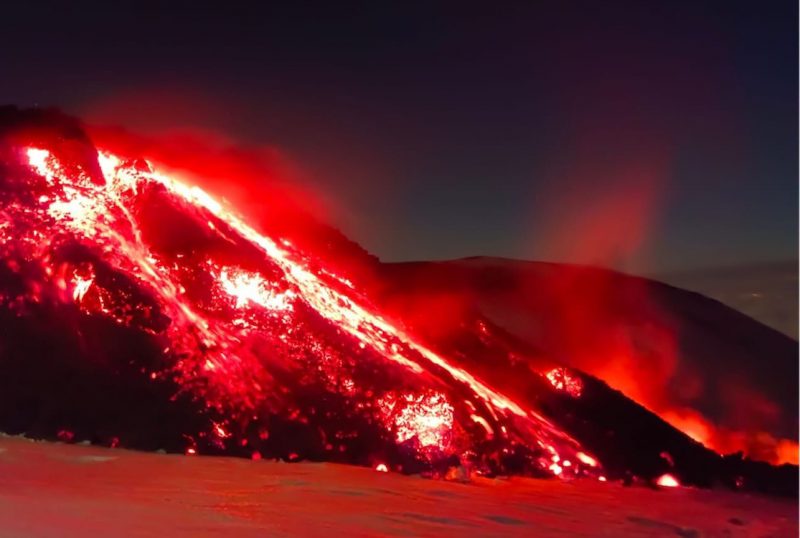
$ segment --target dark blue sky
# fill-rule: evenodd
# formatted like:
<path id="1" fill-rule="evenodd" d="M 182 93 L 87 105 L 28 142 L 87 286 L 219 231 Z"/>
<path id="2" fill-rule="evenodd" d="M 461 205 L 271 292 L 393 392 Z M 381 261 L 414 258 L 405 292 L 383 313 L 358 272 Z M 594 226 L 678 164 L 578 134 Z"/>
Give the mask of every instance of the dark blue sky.
<path id="1" fill-rule="evenodd" d="M 0 43 L 0 103 L 56 105 L 74 113 L 150 130 L 185 126 L 209 128 L 250 145 L 275 145 L 331 203 L 333 223 L 385 260 L 449 258 L 480 254 L 549 260 L 603 263 L 642 272 L 797 258 L 798 47 L 796 2 L 495 2 L 380 7 L 371 2 L 315 8 L 271 6 L 198 8 L 199 2 L 148 7 L 142 3 L 74 3 L 63 7 L 5 5 Z"/>

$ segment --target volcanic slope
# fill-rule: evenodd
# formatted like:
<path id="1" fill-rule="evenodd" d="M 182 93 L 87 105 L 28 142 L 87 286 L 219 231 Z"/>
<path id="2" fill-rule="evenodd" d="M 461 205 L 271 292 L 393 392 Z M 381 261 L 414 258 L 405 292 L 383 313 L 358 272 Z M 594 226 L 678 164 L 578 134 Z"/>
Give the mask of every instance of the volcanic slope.
<path id="1" fill-rule="evenodd" d="M 425 324 L 380 293 L 382 275 L 365 254 L 363 263 L 341 263 L 360 256 L 358 249 L 323 226 L 304 226 L 305 237 L 277 222 L 260 233 L 234 210 L 207 192 L 136 154 L 117 149 L 115 143 L 89 137 L 79 122 L 51 112 L 2 109 L 0 186 L 3 199 L 0 335 L 0 430 L 34 436 L 155 450 L 277 458 L 337 461 L 438 475 L 459 467 L 484 475 L 508 474 L 654 481 L 668 472 L 684 483 L 706 486 L 721 483 L 734 487 L 788 494 L 796 492 L 796 467 L 777 468 L 736 458 L 722 458 L 592 376 L 568 367 L 562 353 L 543 354 L 472 310 L 452 310 L 443 318 L 444 329 Z M 371 263 L 379 277 L 359 277 Z M 436 312 L 434 292 L 426 309 Z M 360 266 L 351 274 L 340 267 Z"/>

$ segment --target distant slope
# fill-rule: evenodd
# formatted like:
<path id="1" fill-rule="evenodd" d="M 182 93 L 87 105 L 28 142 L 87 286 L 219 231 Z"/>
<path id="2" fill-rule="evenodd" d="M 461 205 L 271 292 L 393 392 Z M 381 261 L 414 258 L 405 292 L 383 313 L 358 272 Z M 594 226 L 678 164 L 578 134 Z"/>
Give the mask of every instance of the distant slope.
<path id="1" fill-rule="evenodd" d="M 424 298 L 440 297 L 440 303 L 457 304 L 459 308 L 472 308 L 548 356 L 594 374 L 719 451 L 743 450 L 755 458 L 776 461 L 796 461 L 796 445 L 781 443 L 777 439 L 797 440 L 798 342 L 714 300 L 658 282 L 595 268 L 491 258 L 470 258 L 456 261 L 385 264 L 381 270 L 385 280 L 382 299 L 421 325 L 435 325 L 434 318 L 424 316 L 431 308 Z"/>
<path id="2" fill-rule="evenodd" d="M 759 321 L 796 339 L 798 338 L 798 261 L 781 262 L 733 267 L 717 268 L 660 274 L 653 277 L 658 280 L 711 297 Z"/>

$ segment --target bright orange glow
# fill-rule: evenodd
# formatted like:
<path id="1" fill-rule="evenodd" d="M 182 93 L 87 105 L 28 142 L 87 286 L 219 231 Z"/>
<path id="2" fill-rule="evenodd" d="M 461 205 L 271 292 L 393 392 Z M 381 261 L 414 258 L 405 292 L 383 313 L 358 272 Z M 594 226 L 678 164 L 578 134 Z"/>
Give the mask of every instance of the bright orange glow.
<path id="1" fill-rule="evenodd" d="M 407 394 L 399 398 L 387 398 L 379 402 L 384 414 L 393 417 L 397 441 L 401 443 L 414 438 L 423 447 L 435 447 L 443 451 L 447 449 L 449 435 L 453 425 L 453 408 L 447 401 L 443 394 L 416 395 Z"/>
<path id="2" fill-rule="evenodd" d="M 777 452 L 779 461 L 785 463 L 789 463 L 794 465 L 798 465 L 800 448 L 797 442 L 789 440 L 779 440 L 777 446 Z"/>
<path id="3" fill-rule="evenodd" d="M 218 276 L 218 280 L 223 290 L 235 299 L 236 308 L 242 308 L 252 303 L 273 311 L 287 310 L 291 308 L 291 301 L 295 298 L 295 294 L 289 289 L 284 293 L 278 293 L 270 289 L 266 282 L 260 275 L 237 270 L 230 268 L 222 268 Z"/>
<path id="4" fill-rule="evenodd" d="M 740 431 L 720 427 L 693 408 L 673 405 L 661 385 L 661 379 L 670 379 L 673 374 L 675 349 L 664 353 L 669 356 L 650 373 L 635 360 L 633 350 L 628 350 L 604 361 L 605 365 L 591 372 L 628 397 L 659 416 L 666 422 L 682 432 L 695 441 L 721 454 L 729 454 L 741 451 L 750 458 L 775 464 L 790 463 L 797 464 L 797 452 L 790 448 L 796 441 L 785 439 L 776 439 L 767 433 L 756 430 Z M 742 393 L 741 388 L 739 396 L 754 405 L 759 401 L 757 395 Z M 670 345 L 664 342 L 661 347 L 670 349 Z"/>
<path id="5" fill-rule="evenodd" d="M 479 415 L 475 414 L 471 414 L 470 417 L 473 421 L 481 426 L 486 432 L 488 437 L 491 438 L 494 436 L 494 429 L 490 425 L 486 419 Z"/>
<path id="6" fill-rule="evenodd" d="M 676 478 L 669 474 L 664 474 L 657 479 L 657 486 L 673 488 L 681 486 L 679 482 Z"/>
<path id="7" fill-rule="evenodd" d="M 548 371 L 545 375 L 546 378 L 555 389 L 566 393 L 575 398 L 580 397 L 583 389 L 583 384 L 581 380 L 570 372 L 567 368 L 559 367 Z"/>
<path id="8" fill-rule="evenodd" d="M 213 426 L 214 433 L 220 438 L 223 439 L 228 437 L 231 435 L 219 424 L 214 423 Z"/>
<path id="9" fill-rule="evenodd" d="M 76 302 L 80 302 L 84 296 L 91 286 L 94 278 L 85 278 L 76 275 L 73 285 L 73 298 Z"/>
<path id="10" fill-rule="evenodd" d="M 50 181 L 53 174 L 52 170 L 55 165 L 50 161 L 50 152 L 46 150 L 34 148 L 27 148 L 26 153 L 30 166 L 40 175 L 44 177 Z M 47 199 L 42 200 L 40 197 L 40 202 L 45 202 Z"/>
<path id="11" fill-rule="evenodd" d="M 595 459 L 582 452 L 577 452 L 576 457 L 583 463 L 592 467 L 597 467 L 599 463 Z"/>
<path id="12" fill-rule="evenodd" d="M 380 472 L 386 473 L 388 472 L 388 468 L 385 464 L 381 463 L 375 467 L 375 471 Z"/>
<path id="13" fill-rule="evenodd" d="M 713 426 L 709 423 L 699 414 L 688 410 L 682 411 L 667 411 L 662 413 L 661 416 L 664 420 L 676 428 L 682 431 L 692 439 L 706 446 L 712 446 Z"/>

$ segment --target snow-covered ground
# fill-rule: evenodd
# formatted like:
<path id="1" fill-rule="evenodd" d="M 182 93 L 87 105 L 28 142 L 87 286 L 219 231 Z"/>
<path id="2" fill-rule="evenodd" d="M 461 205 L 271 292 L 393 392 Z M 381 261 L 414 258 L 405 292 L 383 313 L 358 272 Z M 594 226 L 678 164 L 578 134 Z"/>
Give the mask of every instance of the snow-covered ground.
<path id="1" fill-rule="evenodd" d="M 510 479 L 479 479 L 467 484 L 417 478 L 340 465 L 307 463 L 292 464 L 238 459 L 155 454 L 86 446 L 36 442 L 14 437 L 0 437 L 0 536 L 325 536 L 674 536 L 798 536 L 797 500 L 761 497 L 724 491 L 695 490 L 684 488 L 657 490 L 591 481 L 563 482 L 556 480 Z"/>

